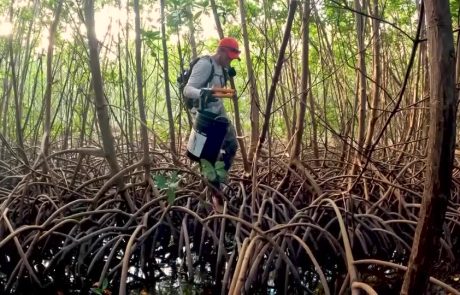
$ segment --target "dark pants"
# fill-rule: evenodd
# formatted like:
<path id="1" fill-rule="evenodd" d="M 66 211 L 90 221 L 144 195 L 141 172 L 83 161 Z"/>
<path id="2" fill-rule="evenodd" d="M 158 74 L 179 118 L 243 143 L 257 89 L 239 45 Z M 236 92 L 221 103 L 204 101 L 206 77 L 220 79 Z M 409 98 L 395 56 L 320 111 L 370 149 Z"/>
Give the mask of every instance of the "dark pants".
<path id="1" fill-rule="evenodd" d="M 223 143 L 221 148 L 224 152 L 219 160 L 223 161 L 225 165 L 224 167 L 227 172 L 231 167 L 238 148 L 238 145 L 236 137 L 236 132 L 234 126 L 230 122 L 229 126 L 225 135 Z M 197 113 L 198 112 L 194 109 L 191 113 L 194 121 L 195 121 Z M 206 109 L 205 110 L 205 111 L 212 112 L 212 110 Z M 227 117 L 227 115 L 224 114 L 219 116 L 223 116 Z"/>
<path id="2" fill-rule="evenodd" d="M 236 132 L 234 127 L 231 123 L 227 130 L 227 132 L 224 138 L 222 149 L 224 152 L 222 155 L 222 159 L 225 165 L 224 167 L 228 172 L 231 167 L 237 151 L 238 147 L 238 145 L 236 137 Z"/>
<path id="3" fill-rule="evenodd" d="M 238 148 L 238 144 L 236 138 L 236 134 L 234 126 L 230 124 L 225 135 L 221 150 L 223 151 L 219 160 L 224 162 L 224 168 L 227 172 L 230 170 Z M 220 181 L 216 180 L 210 182 L 214 189 L 221 190 L 222 188 Z"/>

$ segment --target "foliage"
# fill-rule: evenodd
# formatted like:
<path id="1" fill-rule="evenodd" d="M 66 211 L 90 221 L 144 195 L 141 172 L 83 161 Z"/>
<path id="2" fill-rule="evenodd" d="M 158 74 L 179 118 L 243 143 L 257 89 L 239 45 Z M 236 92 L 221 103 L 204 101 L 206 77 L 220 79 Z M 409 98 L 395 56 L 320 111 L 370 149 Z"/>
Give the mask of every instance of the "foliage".
<path id="1" fill-rule="evenodd" d="M 156 186 L 160 189 L 165 189 L 168 203 L 172 205 L 175 201 L 176 193 L 179 183 L 180 179 L 178 175 L 177 171 L 175 171 L 169 174 L 162 174 L 152 175 L 155 181 Z"/>
<path id="2" fill-rule="evenodd" d="M 214 165 L 208 161 L 204 159 L 200 160 L 202 175 L 208 180 L 212 182 L 222 182 L 226 181 L 228 174 L 224 167 L 225 165 L 223 161 L 217 161 Z"/>
<path id="3" fill-rule="evenodd" d="M 101 286 L 99 287 L 94 287 L 89 290 L 93 293 L 92 294 L 102 295 L 106 294 L 106 290 L 108 286 L 108 280 L 109 279 L 105 278 L 104 279 Z"/>

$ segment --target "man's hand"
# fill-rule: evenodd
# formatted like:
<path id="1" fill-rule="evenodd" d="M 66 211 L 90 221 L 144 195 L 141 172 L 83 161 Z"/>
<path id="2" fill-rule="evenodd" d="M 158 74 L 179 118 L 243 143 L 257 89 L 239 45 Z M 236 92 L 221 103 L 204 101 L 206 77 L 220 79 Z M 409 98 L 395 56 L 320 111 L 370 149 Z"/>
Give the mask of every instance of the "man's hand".
<path id="1" fill-rule="evenodd" d="M 228 88 L 219 88 L 215 87 L 217 88 L 212 88 L 213 92 L 213 96 L 215 97 L 226 98 L 233 98 L 236 92 L 234 89 Z"/>

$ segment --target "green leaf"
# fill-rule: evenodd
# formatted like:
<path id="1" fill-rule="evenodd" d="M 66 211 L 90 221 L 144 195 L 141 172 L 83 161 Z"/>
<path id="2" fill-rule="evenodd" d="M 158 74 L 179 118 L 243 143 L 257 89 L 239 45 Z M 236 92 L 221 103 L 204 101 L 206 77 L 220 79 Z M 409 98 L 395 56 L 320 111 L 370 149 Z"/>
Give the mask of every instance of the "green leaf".
<path id="1" fill-rule="evenodd" d="M 163 189 L 168 187 L 166 177 L 164 175 L 160 174 L 155 176 L 155 182 L 157 186 L 159 189 Z"/>
<path id="2" fill-rule="evenodd" d="M 216 173 L 219 179 L 219 181 L 223 182 L 224 181 L 225 181 L 228 175 L 227 171 L 225 170 L 218 170 L 220 171 L 216 171 Z"/>
<path id="3" fill-rule="evenodd" d="M 216 171 L 222 169 L 224 169 L 225 165 L 226 164 L 222 161 L 218 161 L 215 163 L 215 167 Z"/>
<path id="4" fill-rule="evenodd" d="M 227 177 L 228 174 L 226 170 L 225 171 L 225 166 L 224 162 L 220 161 L 217 161 L 215 165 L 215 171 L 218 177 L 219 181 L 224 181 Z"/>
<path id="5" fill-rule="evenodd" d="M 175 190 L 170 188 L 170 189 L 167 190 L 167 200 L 170 205 L 172 205 L 174 203 L 175 199 Z"/>
<path id="6" fill-rule="evenodd" d="M 105 290 L 108 286 L 108 279 L 106 278 L 105 277 L 102 283 L 102 288 L 100 289 Z"/>
<path id="7" fill-rule="evenodd" d="M 92 288 L 90 289 L 92 293 L 96 294 L 101 295 L 103 294 L 101 289 L 97 288 Z"/>
<path id="8" fill-rule="evenodd" d="M 161 38 L 160 31 L 156 31 L 144 30 L 141 29 L 141 34 L 144 38 L 145 41 L 145 39 L 150 40 L 160 40 Z"/>
<path id="9" fill-rule="evenodd" d="M 193 20 L 195 21 L 200 18 L 201 15 L 203 11 L 201 11 L 203 10 L 199 11 L 193 16 Z"/>
<path id="10" fill-rule="evenodd" d="M 210 181 L 215 181 L 217 176 L 216 173 L 214 166 L 208 161 L 204 159 L 201 159 L 201 164 L 202 172 L 203 176 L 209 180 Z"/>

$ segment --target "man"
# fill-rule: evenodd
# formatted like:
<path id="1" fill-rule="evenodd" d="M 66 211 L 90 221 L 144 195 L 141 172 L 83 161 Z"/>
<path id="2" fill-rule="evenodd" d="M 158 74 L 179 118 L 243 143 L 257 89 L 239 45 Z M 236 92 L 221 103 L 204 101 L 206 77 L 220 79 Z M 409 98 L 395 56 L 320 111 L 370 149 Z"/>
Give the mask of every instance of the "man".
<path id="1" fill-rule="evenodd" d="M 224 87 L 227 79 L 227 70 L 229 69 L 231 61 L 239 58 L 240 51 L 237 40 L 231 37 L 227 37 L 220 40 L 219 45 L 214 55 L 202 57 L 194 66 L 191 73 L 187 84 L 184 89 L 184 96 L 195 101 L 194 105 L 198 105 L 198 101 L 202 94 L 202 88 Z M 227 172 L 231 166 L 237 150 L 237 145 L 236 134 L 234 126 L 230 124 L 224 139 L 222 147 L 223 152 L 222 159 L 225 165 Z M 227 116 L 223 103 L 222 98 L 216 97 L 209 97 L 205 102 L 204 110 L 220 116 Z M 212 73 L 213 77 L 209 78 Z"/>
<path id="2" fill-rule="evenodd" d="M 239 59 L 240 52 L 237 40 L 231 37 L 227 37 L 220 40 L 218 47 L 214 55 L 202 57 L 193 67 L 188 81 L 183 91 L 184 97 L 193 100 L 193 105 L 199 105 L 199 100 L 202 94 L 202 88 L 221 88 L 225 87 L 226 82 L 231 61 L 235 59 Z M 227 172 L 230 169 L 238 147 L 234 125 L 230 124 L 225 135 L 222 147 L 222 159 L 224 163 L 224 167 Z M 210 112 L 219 116 L 224 116 L 228 119 L 222 100 L 223 98 L 211 96 L 207 98 L 203 107 L 205 111 Z M 222 197 L 220 183 L 216 182 L 211 183 L 215 190 L 212 196 L 212 202 L 215 211 L 221 213 L 223 209 L 221 195 Z"/>

